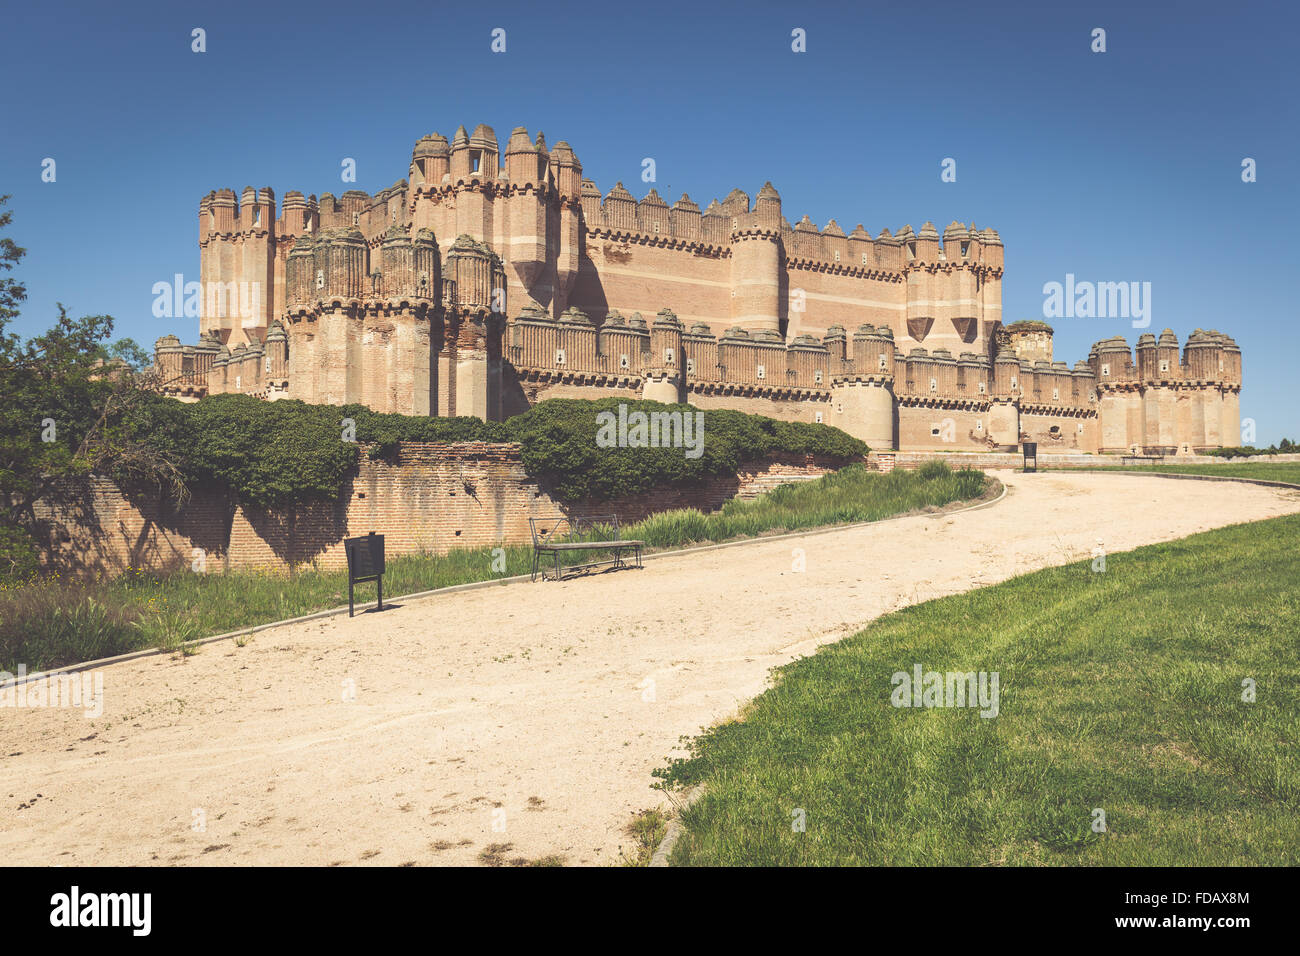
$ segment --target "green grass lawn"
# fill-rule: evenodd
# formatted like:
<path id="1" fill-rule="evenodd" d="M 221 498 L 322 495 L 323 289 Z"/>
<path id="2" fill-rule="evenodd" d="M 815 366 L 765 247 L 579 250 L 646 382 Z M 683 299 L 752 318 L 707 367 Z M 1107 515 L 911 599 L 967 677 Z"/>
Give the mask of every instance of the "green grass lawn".
<path id="1" fill-rule="evenodd" d="M 1139 466 L 1124 466 L 1105 470 L 1121 470 L 1125 471 L 1217 475 L 1232 477 L 1241 477 L 1300 484 L 1300 462 L 1270 462 L 1265 457 L 1257 462 L 1198 464 L 1163 464 Z M 1098 471 L 1098 468 L 1071 468 L 1051 469 L 1044 468 L 1040 470 Z"/>
<path id="2" fill-rule="evenodd" d="M 31 672 L 150 647 L 184 650 L 196 639 L 340 606 L 347 601 L 347 572 L 308 569 L 295 574 L 244 572 L 198 574 L 187 571 L 161 576 L 137 571 L 99 582 L 42 581 L 21 586 L 0 586 L 0 670 L 13 671 L 20 662 Z M 661 513 L 623 529 L 623 537 L 643 539 L 649 551 L 882 518 L 947 505 L 992 493 L 997 486 L 981 472 L 934 463 L 922 469 L 881 474 L 856 464 L 812 481 L 784 485 L 756 499 L 728 501 L 716 514 L 687 509 Z M 447 554 L 390 557 L 386 564 L 385 599 L 437 588 L 530 573 L 532 546 L 514 546 L 496 554 L 491 548 L 453 550 Z M 374 604 L 374 584 L 357 587 L 359 605 Z"/>
<path id="3" fill-rule="evenodd" d="M 776 671 L 776 683 L 736 720 L 707 731 L 691 745 L 691 756 L 660 772 L 670 786 L 703 784 L 700 799 L 685 812 L 673 864 L 716 865 L 1054 865 L 1243 865 L 1300 863 L 1300 590 L 1300 515 L 1222 529 L 1109 557 L 1102 574 L 1085 561 L 885 615 L 856 635 Z M 993 719 L 966 708 L 891 707 L 891 674 L 911 671 L 916 663 L 928 670 L 998 672 L 1000 707 Z M 1093 832 L 1093 809 L 1105 810 L 1107 832 Z M 1257 682 L 1255 702 L 1242 701 L 1245 677 Z M 801 809 L 805 831 L 794 826 Z"/>

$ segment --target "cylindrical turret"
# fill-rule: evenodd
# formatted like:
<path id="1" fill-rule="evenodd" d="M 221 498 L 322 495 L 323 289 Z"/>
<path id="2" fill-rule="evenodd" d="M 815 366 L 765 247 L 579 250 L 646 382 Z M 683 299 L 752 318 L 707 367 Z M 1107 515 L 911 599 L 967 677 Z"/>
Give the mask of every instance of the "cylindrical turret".
<path id="1" fill-rule="evenodd" d="M 732 218 L 739 225 L 733 226 L 730 236 L 731 250 L 732 321 L 738 326 L 753 331 L 765 330 L 779 333 L 782 303 L 780 293 L 780 234 L 777 228 L 761 228 L 757 224 L 746 228 L 742 219 Z"/>
<path id="2" fill-rule="evenodd" d="M 682 325 L 674 313 L 666 307 L 656 315 L 650 334 L 650 359 L 643 390 L 643 398 L 668 403 L 676 403 L 682 401 L 681 388 L 683 383 L 682 368 Z"/>

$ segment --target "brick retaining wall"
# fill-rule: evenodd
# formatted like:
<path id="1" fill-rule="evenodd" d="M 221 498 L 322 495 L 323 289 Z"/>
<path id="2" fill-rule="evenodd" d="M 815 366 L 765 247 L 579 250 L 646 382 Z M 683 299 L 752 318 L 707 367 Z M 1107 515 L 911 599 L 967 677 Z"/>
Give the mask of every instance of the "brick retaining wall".
<path id="1" fill-rule="evenodd" d="M 217 489 L 197 488 L 179 511 L 163 505 L 156 496 L 129 495 L 102 477 L 69 488 L 60 502 L 38 504 L 49 565 L 76 573 L 118 573 L 129 568 L 163 571 L 191 566 L 200 548 L 208 571 L 261 568 L 283 570 L 291 563 L 344 568 L 343 538 L 373 531 L 386 535 L 387 554 L 442 553 L 454 548 L 521 544 L 530 540 L 528 518 L 562 512 L 572 515 L 616 513 L 625 524 L 659 511 L 688 506 L 711 512 L 733 497 L 753 497 L 788 481 L 813 479 L 833 469 L 829 463 L 786 456 L 743 463 L 735 476 L 714 477 L 695 487 L 661 489 L 646 495 L 601 502 L 560 503 L 524 472 L 518 444 L 463 443 L 449 444 L 402 443 L 394 462 L 361 460 L 337 501 L 303 504 L 292 510 L 270 510 L 234 505 Z"/>

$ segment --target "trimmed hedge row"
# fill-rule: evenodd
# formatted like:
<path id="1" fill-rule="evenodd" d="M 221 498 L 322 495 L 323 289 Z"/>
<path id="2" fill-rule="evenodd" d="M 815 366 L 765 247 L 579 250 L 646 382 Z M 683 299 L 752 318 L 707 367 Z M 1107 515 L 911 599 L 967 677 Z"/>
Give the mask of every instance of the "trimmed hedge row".
<path id="1" fill-rule="evenodd" d="M 503 423 L 484 422 L 474 417 L 436 418 L 374 412 L 360 405 L 337 406 L 311 405 L 295 400 L 267 402 L 240 395 L 218 395 L 188 405 L 152 395 L 133 406 L 127 426 L 137 441 L 150 445 L 178 466 L 185 482 L 226 485 L 241 502 L 278 507 L 304 499 L 336 499 L 348 471 L 356 464 L 359 444 L 372 444 L 371 457 L 389 457 L 401 441 L 440 443 L 473 441 L 521 443 L 524 468 L 562 500 L 603 499 L 643 493 L 655 487 L 692 484 L 711 476 L 734 474 L 740 462 L 777 453 L 814 454 L 840 464 L 863 457 L 868 446 L 838 429 L 818 424 L 784 422 L 731 410 L 701 411 L 690 406 L 612 399 L 593 401 L 558 399 L 546 401 Z M 636 413 L 690 415 L 700 423 L 698 448 L 654 447 L 603 447 L 596 441 L 604 412 L 617 417 L 621 404 L 634 422 Z"/>
<path id="2" fill-rule="evenodd" d="M 1265 448 L 1257 448 L 1252 446 L 1225 447 L 1207 450 L 1207 454 L 1217 457 L 1229 458 L 1242 457 L 1271 456 L 1282 454 L 1295 453 L 1300 451 L 1300 445 L 1284 437 L 1279 444 Z"/>

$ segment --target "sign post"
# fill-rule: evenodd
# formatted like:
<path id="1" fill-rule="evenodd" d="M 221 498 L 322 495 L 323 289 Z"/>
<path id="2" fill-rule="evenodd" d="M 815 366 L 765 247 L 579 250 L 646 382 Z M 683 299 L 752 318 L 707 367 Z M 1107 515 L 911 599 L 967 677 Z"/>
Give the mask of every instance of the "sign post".
<path id="1" fill-rule="evenodd" d="M 372 581 L 377 581 L 377 610 L 382 610 L 382 578 L 385 568 L 384 536 L 371 532 L 366 536 L 348 539 L 344 541 L 348 567 L 349 617 L 354 616 L 354 584 Z"/>
<path id="2" fill-rule="evenodd" d="M 1026 473 L 1036 473 L 1037 460 L 1036 456 L 1037 452 L 1037 442 L 1022 442 L 1023 460 L 1023 471 Z"/>

